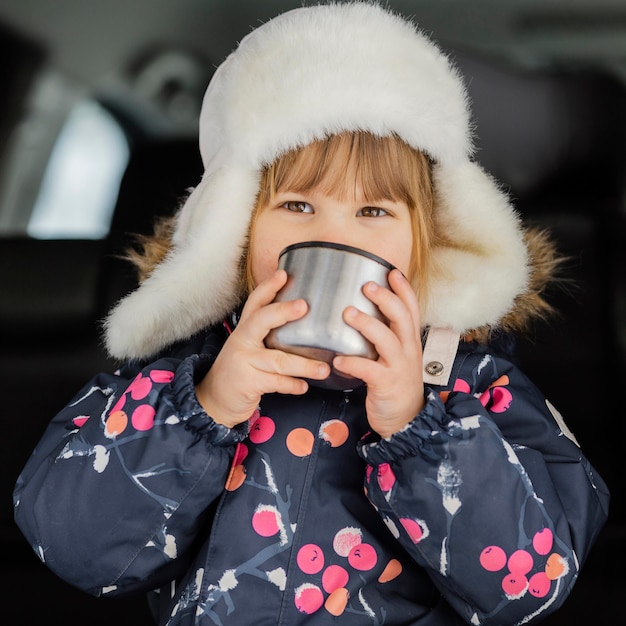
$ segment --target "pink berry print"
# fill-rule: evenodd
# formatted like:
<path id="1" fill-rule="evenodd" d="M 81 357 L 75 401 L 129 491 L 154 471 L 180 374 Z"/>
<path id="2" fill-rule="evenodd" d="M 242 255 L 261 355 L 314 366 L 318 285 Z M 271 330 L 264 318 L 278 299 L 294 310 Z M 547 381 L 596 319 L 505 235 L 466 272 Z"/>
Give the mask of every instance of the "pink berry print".
<path id="1" fill-rule="evenodd" d="M 256 510 L 252 518 L 252 525 L 256 533 L 264 537 L 270 537 L 277 534 L 279 532 L 282 525 L 282 519 L 276 507 L 267 505 L 260 505 Z"/>
<path id="2" fill-rule="evenodd" d="M 320 588 L 315 585 L 308 583 L 304 583 L 295 589 L 295 605 L 299 612 L 306 614 L 313 614 L 321 608 L 324 602 L 323 594 Z"/>
<path id="3" fill-rule="evenodd" d="M 546 596 L 550 592 L 551 581 L 544 572 L 538 572 L 532 576 L 529 582 L 529 593 L 535 597 L 542 598 Z"/>
<path id="4" fill-rule="evenodd" d="M 236 447 L 235 453 L 232 465 L 235 466 L 242 464 L 247 457 L 249 452 L 248 447 L 243 443 L 238 443 Z"/>
<path id="5" fill-rule="evenodd" d="M 150 371 L 149 376 L 152 381 L 156 383 L 167 383 L 171 382 L 174 378 L 174 373 L 170 371 L 166 370 L 159 370 L 155 369 L 155 370 Z"/>
<path id="6" fill-rule="evenodd" d="M 533 547 L 537 554 L 542 555 L 547 555 L 551 551 L 553 544 L 553 535 L 552 531 L 548 528 L 544 528 L 536 533 L 533 538 Z"/>
<path id="7" fill-rule="evenodd" d="M 525 594 L 528 587 L 528 579 L 523 575 L 509 574 L 502 580 L 502 588 L 509 599 L 517 599 L 521 597 Z"/>
<path id="8" fill-rule="evenodd" d="M 418 543 L 427 536 L 428 532 L 425 533 L 426 526 L 425 523 L 420 520 L 416 520 L 408 518 L 400 518 L 400 522 L 412 541 L 416 544 Z"/>
<path id="9" fill-rule="evenodd" d="M 504 568 L 507 562 L 507 557 L 505 552 L 500 546 L 487 546 L 480 554 L 480 563 L 485 570 L 493 572 L 498 571 Z"/>
<path id="10" fill-rule="evenodd" d="M 81 428 L 89 418 L 89 416 L 78 416 L 74 418 L 73 417 L 72 421 L 75 426 L 79 428 Z"/>
<path id="11" fill-rule="evenodd" d="M 369 571 L 375 567 L 377 560 L 377 555 L 375 549 L 369 544 L 363 543 L 354 547 L 350 552 L 348 556 L 348 563 L 355 569 L 361 571 Z"/>
<path id="12" fill-rule="evenodd" d="M 262 416 L 255 420 L 250 429 L 249 440 L 256 444 L 260 444 L 270 440 L 275 431 L 275 423 L 270 417 Z"/>
<path id="13" fill-rule="evenodd" d="M 512 396 L 509 390 L 503 387 L 495 387 L 492 391 L 492 398 L 491 411 L 497 413 L 502 413 L 508 410 L 512 401 Z"/>
<path id="14" fill-rule="evenodd" d="M 484 406 L 489 406 L 491 411 L 498 413 L 505 412 L 509 408 L 512 401 L 512 396 L 506 387 L 510 382 L 508 375 L 503 375 L 496 380 L 489 386 L 487 390 L 482 393 L 479 400 Z"/>
<path id="15" fill-rule="evenodd" d="M 340 556 L 347 557 L 352 549 L 354 547 L 362 543 L 362 533 L 360 529 L 352 527 L 346 527 L 337 532 L 333 540 L 333 550 Z"/>
<path id="16" fill-rule="evenodd" d="M 524 575 L 531 571 L 533 564 L 533 559 L 531 554 L 525 550 L 517 550 L 511 554 L 508 560 L 508 567 L 511 573 L 515 574 Z"/>
<path id="17" fill-rule="evenodd" d="M 235 455 L 233 458 L 233 465 L 241 465 L 246 459 L 248 455 L 248 446 L 244 443 L 238 443 L 235 449 Z"/>
<path id="18" fill-rule="evenodd" d="M 149 377 L 142 377 L 141 372 L 130 385 L 127 391 L 129 391 L 131 396 L 134 400 L 142 400 L 148 395 L 152 388 L 152 382 Z"/>
<path id="19" fill-rule="evenodd" d="M 349 578 L 349 574 L 344 568 L 338 565 L 331 565 L 325 569 L 322 575 L 322 586 L 325 591 L 330 594 L 337 589 L 345 587 L 347 585 Z"/>
<path id="20" fill-rule="evenodd" d="M 458 392 L 470 393 L 470 386 L 465 380 L 461 379 L 456 379 L 455 383 L 454 384 L 453 391 Z"/>
<path id="21" fill-rule="evenodd" d="M 110 412 L 110 414 L 117 412 L 122 410 L 126 402 L 126 393 L 122 394 L 113 407 Z"/>
<path id="22" fill-rule="evenodd" d="M 306 574 L 315 574 L 321 571 L 324 566 L 324 555 L 322 550 L 317 544 L 306 544 L 299 549 L 297 556 L 297 563 L 300 570 Z"/>
<path id="23" fill-rule="evenodd" d="M 134 428 L 139 431 L 146 431 L 151 429 L 154 426 L 155 410 L 151 405 L 145 404 L 137 407 L 133 412 L 131 418 L 131 422 Z"/>
<path id="24" fill-rule="evenodd" d="M 253 412 L 248 420 L 249 429 L 251 430 L 256 420 L 261 416 L 259 407 L 253 411 Z"/>
<path id="25" fill-rule="evenodd" d="M 395 475 L 391 467 L 388 463 L 384 463 L 378 466 L 377 473 L 378 484 L 383 492 L 387 492 L 391 490 L 394 485 L 396 481 Z"/>
<path id="26" fill-rule="evenodd" d="M 369 484 L 371 479 L 372 474 L 374 469 L 372 465 L 367 465 L 366 469 L 365 474 L 366 483 Z"/>

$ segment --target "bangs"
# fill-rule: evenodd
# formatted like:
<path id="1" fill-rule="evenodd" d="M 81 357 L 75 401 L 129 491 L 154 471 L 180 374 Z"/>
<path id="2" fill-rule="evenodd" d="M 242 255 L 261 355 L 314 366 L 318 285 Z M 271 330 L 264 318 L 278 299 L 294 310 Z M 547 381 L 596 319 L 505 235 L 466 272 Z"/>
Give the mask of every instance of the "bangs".
<path id="1" fill-rule="evenodd" d="M 336 134 L 324 140 L 315 141 L 305 147 L 288 152 L 280 157 L 264 171 L 259 200 L 262 204 L 281 191 L 306 193 L 314 188 L 343 200 L 354 197 L 358 187 L 368 203 L 383 200 L 401 201 L 411 208 L 415 208 L 415 188 L 422 189 L 425 184 L 430 186 L 429 165 L 427 157 L 409 146 L 397 137 L 378 137 L 366 132 Z"/>

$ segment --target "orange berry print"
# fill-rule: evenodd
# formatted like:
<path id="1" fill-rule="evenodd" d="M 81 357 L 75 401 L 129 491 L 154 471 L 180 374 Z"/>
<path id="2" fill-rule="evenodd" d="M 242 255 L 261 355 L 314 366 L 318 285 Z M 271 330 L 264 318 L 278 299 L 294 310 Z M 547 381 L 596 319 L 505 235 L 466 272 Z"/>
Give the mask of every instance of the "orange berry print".
<path id="1" fill-rule="evenodd" d="M 240 465 L 233 466 L 225 484 L 225 490 L 230 491 L 234 491 L 240 487 L 244 483 L 246 476 L 246 471 L 243 465 L 239 464 Z"/>
<path id="2" fill-rule="evenodd" d="M 344 611 L 347 605 L 349 598 L 349 591 L 345 588 L 337 588 L 328 597 L 324 605 L 325 609 L 333 616 L 340 616 Z"/>
<path id="3" fill-rule="evenodd" d="M 385 568 L 379 577 L 377 582 L 384 583 L 391 581 L 396 578 L 401 574 L 402 570 L 402 566 L 400 562 L 396 559 L 391 559 L 387 564 Z"/>
<path id="4" fill-rule="evenodd" d="M 546 563 L 545 572 L 548 579 L 555 580 L 567 573 L 568 569 L 567 561 L 560 555 L 556 553 L 552 553 L 548 558 Z"/>
<path id="5" fill-rule="evenodd" d="M 105 423 L 105 435 L 108 437 L 114 437 L 122 433 L 128 425 L 128 417 L 124 411 L 115 411 L 109 415 Z"/>
<path id="6" fill-rule="evenodd" d="M 314 441 L 314 436 L 310 431 L 304 428 L 296 428 L 287 435 L 286 441 L 286 445 L 288 449 L 294 456 L 303 457 L 310 455 L 313 449 Z"/>
<path id="7" fill-rule="evenodd" d="M 333 447 L 338 447 L 342 445 L 347 441 L 349 434 L 349 430 L 346 424 L 339 420 L 334 419 L 323 423 L 320 428 L 319 436 Z"/>

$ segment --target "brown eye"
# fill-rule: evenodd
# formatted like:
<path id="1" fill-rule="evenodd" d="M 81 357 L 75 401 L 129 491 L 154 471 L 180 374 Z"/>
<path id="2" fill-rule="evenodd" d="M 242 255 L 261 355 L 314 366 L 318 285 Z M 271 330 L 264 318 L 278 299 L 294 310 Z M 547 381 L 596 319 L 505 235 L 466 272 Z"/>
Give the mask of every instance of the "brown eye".
<path id="1" fill-rule="evenodd" d="M 363 207 L 357 214 L 358 216 L 369 217 L 379 217 L 389 214 L 384 209 L 377 207 Z"/>
<path id="2" fill-rule="evenodd" d="M 297 213 L 312 213 L 313 211 L 311 205 L 303 201 L 286 201 L 282 206 L 288 210 Z"/>

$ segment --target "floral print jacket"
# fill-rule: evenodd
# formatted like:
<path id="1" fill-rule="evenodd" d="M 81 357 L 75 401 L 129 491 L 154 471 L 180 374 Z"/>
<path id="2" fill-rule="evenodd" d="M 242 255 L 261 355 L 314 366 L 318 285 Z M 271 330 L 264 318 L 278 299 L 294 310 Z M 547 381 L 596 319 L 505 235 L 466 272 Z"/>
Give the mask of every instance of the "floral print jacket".
<path id="1" fill-rule="evenodd" d="M 142 593 L 160 588 L 160 624 L 204 624 L 346 624 L 371 625 L 517 624 L 556 610 L 566 597 L 595 538 L 606 519 L 608 492 L 554 409 L 512 363 L 462 343 L 448 387 L 427 387 L 428 403 L 406 429 L 383 441 L 368 430 L 363 388 L 348 393 L 311 388 L 305 397 L 266 395 L 248 423 L 231 430 L 217 424 L 199 407 L 193 383 L 207 371 L 226 337 L 226 330 L 217 326 L 147 364 L 127 364 L 118 373 L 97 375 L 51 423 L 19 478 L 15 492 L 15 519 L 43 562 L 66 581 L 95 595 Z"/>

